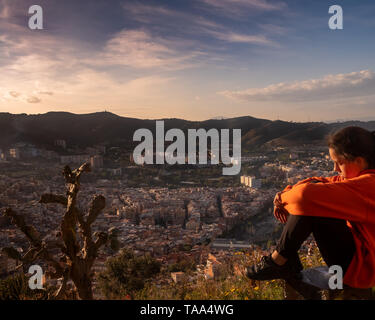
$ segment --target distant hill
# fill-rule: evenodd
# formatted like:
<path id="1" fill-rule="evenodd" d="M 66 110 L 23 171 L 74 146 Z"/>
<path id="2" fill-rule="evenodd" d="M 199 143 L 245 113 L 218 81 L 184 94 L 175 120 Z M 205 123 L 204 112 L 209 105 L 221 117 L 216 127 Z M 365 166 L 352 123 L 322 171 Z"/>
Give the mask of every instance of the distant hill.
<path id="1" fill-rule="evenodd" d="M 103 112 L 87 114 L 75 114 L 64 112 L 49 112 L 44 114 L 31 115 L 21 114 L 0 113 L 0 147 L 6 147 L 18 142 L 28 142 L 40 146 L 52 146 L 55 139 L 63 139 L 67 141 L 68 145 L 84 147 L 100 143 L 115 145 L 131 144 L 134 131 L 140 128 L 145 128 L 155 131 L 155 120 L 146 120 L 122 117 L 109 112 Z M 262 146 L 292 146 L 304 144 L 324 144 L 324 139 L 327 134 L 341 127 L 356 125 L 375 131 L 375 121 L 364 122 L 356 121 L 329 124 L 320 122 L 298 123 L 282 121 L 273 121 L 247 116 L 227 119 L 212 119 L 204 121 L 191 121 L 180 119 L 163 119 L 165 124 L 165 130 L 172 128 L 179 128 L 186 132 L 188 128 L 196 129 L 201 128 L 208 129 L 212 128 L 221 129 L 227 128 L 232 129 L 236 128 L 242 130 L 242 148 L 250 148 Z"/>

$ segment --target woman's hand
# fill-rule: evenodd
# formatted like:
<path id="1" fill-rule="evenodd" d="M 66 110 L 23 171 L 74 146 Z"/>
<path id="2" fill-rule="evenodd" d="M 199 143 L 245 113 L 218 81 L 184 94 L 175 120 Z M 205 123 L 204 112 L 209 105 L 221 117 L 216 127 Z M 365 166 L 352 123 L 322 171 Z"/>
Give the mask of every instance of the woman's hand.
<path id="1" fill-rule="evenodd" d="M 282 223 L 286 223 L 289 215 L 289 212 L 285 209 L 280 197 L 281 193 L 282 192 L 278 192 L 275 197 L 274 200 L 274 215 L 278 221 L 279 220 Z"/>

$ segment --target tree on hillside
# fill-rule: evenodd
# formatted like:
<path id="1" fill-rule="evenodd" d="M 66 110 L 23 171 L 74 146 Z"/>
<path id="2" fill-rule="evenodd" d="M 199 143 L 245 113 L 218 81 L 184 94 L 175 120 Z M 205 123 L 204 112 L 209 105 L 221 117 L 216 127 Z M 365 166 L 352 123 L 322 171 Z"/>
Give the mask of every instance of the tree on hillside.
<path id="1" fill-rule="evenodd" d="M 136 291 L 143 289 L 147 281 L 160 272 L 161 268 L 161 263 L 147 254 L 143 256 L 136 256 L 133 251 L 127 249 L 123 249 L 118 256 L 108 259 L 106 263 L 106 269 L 101 273 L 100 273 L 98 278 L 100 287 L 103 293 L 108 299 L 115 299 L 122 298 L 128 295 L 132 298 Z"/>
<path id="2" fill-rule="evenodd" d="M 22 262 L 17 268 L 23 268 L 24 270 L 36 260 L 42 260 L 53 270 L 49 275 L 52 279 L 61 279 L 61 284 L 57 291 L 50 295 L 49 298 L 54 299 L 64 299 L 68 281 L 72 280 L 77 290 L 80 299 L 85 299 L 89 300 L 93 299 L 92 284 L 92 273 L 91 269 L 98 254 L 100 247 L 109 242 L 115 247 L 116 245 L 116 230 L 112 227 L 108 233 L 104 232 L 95 232 L 93 235 L 91 226 L 105 207 L 105 198 L 100 195 L 94 196 L 86 215 L 77 207 L 77 198 L 80 188 L 80 180 L 82 173 L 91 171 L 90 164 L 85 163 L 79 168 L 72 171 L 69 166 L 65 166 L 63 173 L 67 187 L 66 195 L 48 194 L 42 195 L 39 202 L 44 204 L 57 203 L 67 208 L 61 222 L 60 227 L 59 237 L 54 240 L 50 240 L 46 237 L 42 238 L 38 231 L 31 225 L 27 225 L 23 215 L 19 214 L 9 207 L 4 211 L 4 215 L 11 218 L 12 223 L 18 227 L 28 239 L 29 245 L 29 249 L 23 256 L 15 249 L 11 247 L 3 248 L 3 252 L 11 258 Z M 60 251 L 60 254 L 53 254 L 56 250 Z"/>

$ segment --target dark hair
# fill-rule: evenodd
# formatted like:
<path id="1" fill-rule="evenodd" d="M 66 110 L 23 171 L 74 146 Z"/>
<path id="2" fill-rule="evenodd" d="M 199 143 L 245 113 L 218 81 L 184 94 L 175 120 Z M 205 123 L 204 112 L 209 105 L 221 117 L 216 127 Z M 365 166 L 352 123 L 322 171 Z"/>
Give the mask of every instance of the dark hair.
<path id="1" fill-rule="evenodd" d="M 343 157 L 347 160 L 352 161 L 357 157 L 363 157 L 367 162 L 369 169 L 375 169 L 375 131 L 371 132 L 363 128 L 355 126 L 350 126 L 340 130 L 333 134 L 328 137 L 328 147 L 334 149 L 336 154 Z"/>

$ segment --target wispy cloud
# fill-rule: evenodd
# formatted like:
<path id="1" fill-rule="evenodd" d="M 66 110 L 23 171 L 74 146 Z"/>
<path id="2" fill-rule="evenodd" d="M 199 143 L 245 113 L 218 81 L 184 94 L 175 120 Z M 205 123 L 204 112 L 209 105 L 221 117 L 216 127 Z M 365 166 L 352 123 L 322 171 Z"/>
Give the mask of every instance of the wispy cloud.
<path id="1" fill-rule="evenodd" d="M 20 93 L 15 91 L 11 91 L 10 90 L 9 95 L 15 98 L 19 97 L 20 95 Z"/>
<path id="2" fill-rule="evenodd" d="M 27 28 L 0 19 L 0 66 L 1 70 L 0 85 L 0 109 L 5 108 L 30 108 L 30 104 L 34 104 L 37 109 L 66 105 L 74 109 L 93 108 L 99 101 L 113 104 L 118 106 L 126 104 L 137 106 L 140 110 L 142 102 L 147 106 L 168 92 L 169 83 L 174 76 L 162 76 L 159 71 L 178 70 L 194 64 L 194 59 L 202 54 L 195 50 L 184 50 L 190 45 L 181 40 L 178 44 L 170 40 L 155 36 L 146 30 L 124 30 L 110 35 L 107 41 L 102 45 L 92 46 L 82 41 L 49 32 L 35 32 L 32 37 Z M 114 66 L 127 67 L 127 72 L 121 74 Z"/>
<path id="3" fill-rule="evenodd" d="M 176 28 L 177 26 L 176 22 L 179 22 L 179 28 L 189 28 L 193 26 L 199 25 L 207 27 L 218 27 L 219 25 L 215 22 L 199 14 L 195 14 L 178 10 L 173 9 L 160 5 L 143 4 L 138 2 L 127 2 L 123 4 L 124 13 L 127 18 L 147 24 L 153 24 L 158 23 L 158 25 L 166 25 L 173 24 Z"/>
<path id="4" fill-rule="evenodd" d="M 238 33 L 227 31 L 222 32 L 216 31 L 211 31 L 207 30 L 206 32 L 212 35 L 216 38 L 220 40 L 229 42 L 234 43 L 261 44 L 259 45 L 277 45 L 275 42 L 269 39 L 263 35 L 251 35 Z"/>
<path id="5" fill-rule="evenodd" d="M 247 15 L 250 13 L 254 13 L 254 11 L 280 11 L 286 9 L 287 7 L 286 3 L 281 1 L 252 0 L 203 0 L 202 2 L 212 7 L 220 12 L 225 15 L 231 15 L 242 16 Z"/>
<path id="6" fill-rule="evenodd" d="M 38 91 L 37 94 L 43 95 L 47 95 L 52 96 L 54 93 L 50 91 Z"/>
<path id="7" fill-rule="evenodd" d="M 328 75 L 320 79 L 314 79 L 289 83 L 281 83 L 275 84 L 262 88 L 252 88 L 240 91 L 223 91 L 218 93 L 227 97 L 245 101 L 280 101 L 293 102 L 325 100 L 342 98 L 347 97 L 353 97 L 374 95 L 375 89 L 375 73 L 369 70 L 363 70 L 363 71 L 341 74 Z"/>
<path id="8" fill-rule="evenodd" d="M 169 58 L 173 58 L 174 54 L 173 50 L 164 45 L 144 31 L 140 30 L 123 30 L 115 35 L 113 38 L 108 41 L 105 50 L 106 50 L 105 55 L 108 62 L 115 64 L 120 64 L 137 67 L 154 67 L 168 64 Z"/>
<path id="9" fill-rule="evenodd" d="M 187 68 L 194 65 L 194 59 L 203 54 L 203 53 L 186 46 L 191 44 L 182 41 L 178 44 L 171 40 L 160 37 L 152 36 L 149 31 L 137 29 L 138 30 L 124 30 L 119 32 L 109 39 L 103 51 L 93 58 L 85 61 L 94 65 L 118 65 L 141 69 L 146 68 L 160 68 L 166 70 L 177 70 Z"/>
<path id="10" fill-rule="evenodd" d="M 5 101 L 15 101 L 27 103 L 39 103 L 42 101 L 38 96 L 34 95 L 23 94 L 23 93 L 16 91 L 8 91 L 2 94 L 1 93 L 2 90 L 0 90 L 0 98 Z"/>
<path id="11" fill-rule="evenodd" d="M 229 27 L 200 15 L 189 12 L 180 11 L 160 6 L 140 4 L 141 3 L 125 3 L 124 8 L 125 14 L 131 19 L 145 23 L 151 28 L 156 26 L 159 31 L 163 26 L 165 30 L 173 30 L 177 32 L 183 33 L 185 37 L 189 34 L 199 46 L 199 37 L 206 36 L 211 36 L 213 40 L 225 41 L 231 43 L 243 43 L 261 45 L 270 45 L 275 43 L 269 39 L 265 34 L 259 33 L 251 34 L 235 31 L 232 26 Z M 262 1 L 258 0 L 249 5 L 252 7 L 261 7 L 269 9 L 273 8 L 277 8 L 281 5 L 272 5 Z M 234 5 L 235 9 L 239 6 L 249 6 L 248 1 L 236 0 Z M 282 28 L 274 26 L 275 34 L 280 34 Z M 228 0 L 217 3 L 219 4 L 224 7 L 228 5 Z M 272 34 L 270 24 L 264 33 Z M 217 2 L 213 1 L 213 5 Z M 262 30 L 265 29 L 266 25 Z"/>
<path id="12" fill-rule="evenodd" d="M 28 103 L 32 103 L 32 104 L 36 103 L 40 103 L 42 100 L 40 98 L 33 96 L 29 97 L 28 96 L 27 101 Z"/>

